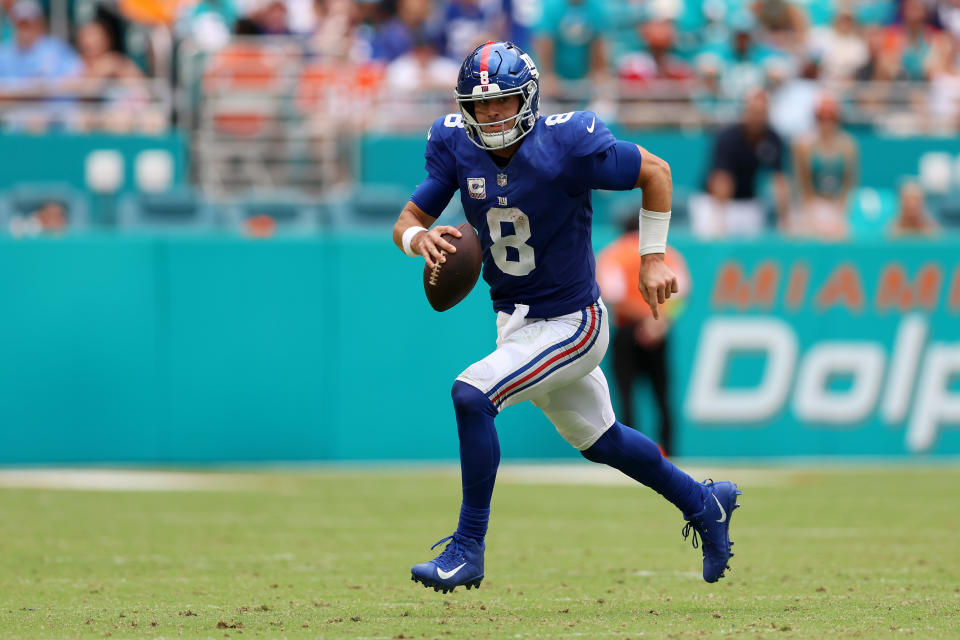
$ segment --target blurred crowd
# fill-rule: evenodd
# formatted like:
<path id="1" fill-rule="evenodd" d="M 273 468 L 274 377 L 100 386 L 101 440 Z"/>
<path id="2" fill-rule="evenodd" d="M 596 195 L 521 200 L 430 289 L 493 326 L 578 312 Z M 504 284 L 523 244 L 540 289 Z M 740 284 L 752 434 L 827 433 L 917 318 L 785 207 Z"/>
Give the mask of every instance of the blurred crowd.
<path id="1" fill-rule="evenodd" d="M 0 96 L 23 98 L 54 87 L 62 103 L 68 96 L 102 96 L 114 108 L 107 118 L 109 128 L 157 126 L 153 123 L 122 122 L 131 105 L 144 105 L 149 93 L 147 79 L 179 82 L 173 61 L 183 41 L 201 52 L 219 52 L 236 36 L 287 36 L 296 39 L 304 58 L 349 66 L 379 66 L 386 88 L 407 91 L 450 90 L 458 63 L 472 47 L 488 38 L 510 39 L 534 54 L 542 73 L 542 89 L 547 99 L 590 107 L 609 119 L 631 120 L 631 110 L 615 108 L 620 101 L 662 99 L 672 107 L 657 114 L 669 122 L 677 101 L 689 103 L 714 122 L 734 117 L 747 91 L 763 85 L 771 92 L 772 123 L 786 137 L 813 129 L 815 95 L 825 85 L 839 97 L 844 114 L 858 121 L 955 132 L 960 122 L 960 0 L 376 0 L 0 0 Z M 57 123 L 80 128 L 101 125 L 59 117 Z M 28 116 L 13 119 L 15 126 L 30 126 Z M 62 17 L 51 31 L 51 16 L 57 8 Z"/>
<path id="2" fill-rule="evenodd" d="M 708 128 L 715 131 L 715 144 L 701 193 L 690 198 L 690 226 L 700 236 L 750 235 L 772 226 L 791 234 L 837 240 L 849 234 L 846 216 L 860 167 L 857 145 L 844 127 L 859 126 L 907 134 L 951 134 L 960 129 L 960 0 L 28 0 L 0 0 L 0 120 L 7 131 L 90 130 L 156 132 L 204 121 L 174 108 L 224 96 L 208 119 L 216 133 L 254 141 L 276 117 L 278 103 L 257 101 L 286 91 L 309 136 L 314 157 L 342 157 L 342 148 L 329 140 L 344 131 L 374 126 L 364 106 L 379 101 L 392 111 L 391 126 L 418 129 L 438 111 L 421 107 L 424 95 L 449 103 L 460 61 L 475 45 L 488 39 L 510 39 L 531 53 L 540 68 L 544 112 L 589 107 L 611 124 Z M 908 212 L 895 224 L 900 233 L 929 232 L 933 224 L 923 205 L 924 190 L 912 182 L 904 186 L 901 209 Z M 251 155 L 254 174 L 259 153 L 249 143 L 237 153 Z M 188 60 L 200 60 L 201 72 L 187 75 Z M 338 181 L 336 165 L 323 180 Z"/>

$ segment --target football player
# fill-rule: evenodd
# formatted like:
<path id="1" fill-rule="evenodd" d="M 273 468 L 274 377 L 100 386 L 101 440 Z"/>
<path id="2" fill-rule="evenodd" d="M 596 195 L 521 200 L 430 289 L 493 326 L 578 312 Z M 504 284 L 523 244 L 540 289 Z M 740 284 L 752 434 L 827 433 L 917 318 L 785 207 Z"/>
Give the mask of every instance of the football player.
<path id="1" fill-rule="evenodd" d="M 541 117 L 538 112 L 539 85 L 537 68 L 530 56 L 510 42 L 487 42 L 470 53 L 461 66 L 455 93 L 460 112 L 439 117 L 429 130 L 425 155 L 428 175 L 415 191 L 394 225 L 393 240 L 409 256 L 421 256 L 431 268 L 456 249 L 440 236 L 460 233 L 449 225 L 432 226 L 458 189 L 468 221 L 476 230 L 483 246 L 483 271 L 497 315 L 497 347 L 491 354 L 462 371 L 451 388 L 459 435 L 463 499 L 456 532 L 433 545 L 450 542 L 435 559 L 412 567 L 412 579 L 436 590 L 451 591 L 457 586 L 478 587 L 484 576 L 484 543 L 500 452 L 494 417 L 508 406 L 528 400 L 543 411 L 563 437 L 589 460 L 611 466 L 653 489 L 681 510 L 686 521 L 682 536 L 702 545 L 704 580 L 714 582 L 723 576 L 732 555 L 728 529 L 739 491 L 733 482 L 697 482 L 664 458 L 656 444 L 641 433 L 616 421 L 607 384 L 599 365 L 608 346 L 608 314 L 599 296 L 591 241 L 592 189 L 643 189 L 639 251 L 643 256 L 638 285 L 654 316 L 659 318 L 659 305 L 677 291 L 677 279 L 663 261 L 671 208 L 672 180 L 668 163 L 635 144 L 615 139 L 593 112 L 579 111 Z"/>

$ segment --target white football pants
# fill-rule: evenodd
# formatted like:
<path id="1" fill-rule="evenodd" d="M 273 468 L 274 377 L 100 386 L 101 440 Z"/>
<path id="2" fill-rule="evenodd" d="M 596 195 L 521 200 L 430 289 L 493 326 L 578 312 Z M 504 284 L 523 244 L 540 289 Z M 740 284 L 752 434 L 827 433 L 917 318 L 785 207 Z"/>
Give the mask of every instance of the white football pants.
<path id="1" fill-rule="evenodd" d="M 607 310 L 599 300 L 585 309 L 559 317 L 543 319 L 527 319 L 527 305 L 517 305 L 513 314 L 499 312 L 497 319 L 498 338 L 496 350 L 461 373 L 456 379 L 476 387 L 487 395 L 499 411 L 508 406 L 528 400 L 543 411 L 564 439 L 577 449 L 584 450 L 592 446 L 615 421 L 607 383 L 599 365 L 608 347 L 609 337 Z"/>

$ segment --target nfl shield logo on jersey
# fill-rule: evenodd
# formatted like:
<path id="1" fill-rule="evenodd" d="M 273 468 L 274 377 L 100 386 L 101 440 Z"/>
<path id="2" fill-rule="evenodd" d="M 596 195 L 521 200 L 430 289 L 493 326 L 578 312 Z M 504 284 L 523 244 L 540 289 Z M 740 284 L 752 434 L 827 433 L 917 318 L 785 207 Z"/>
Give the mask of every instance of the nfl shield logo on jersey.
<path id="1" fill-rule="evenodd" d="M 502 188 L 507 185 L 507 173 L 497 173 L 497 182 L 498 186 Z"/>
<path id="2" fill-rule="evenodd" d="M 467 183 L 469 196 L 474 199 L 485 199 L 486 195 L 485 188 L 485 178 L 467 178 Z"/>

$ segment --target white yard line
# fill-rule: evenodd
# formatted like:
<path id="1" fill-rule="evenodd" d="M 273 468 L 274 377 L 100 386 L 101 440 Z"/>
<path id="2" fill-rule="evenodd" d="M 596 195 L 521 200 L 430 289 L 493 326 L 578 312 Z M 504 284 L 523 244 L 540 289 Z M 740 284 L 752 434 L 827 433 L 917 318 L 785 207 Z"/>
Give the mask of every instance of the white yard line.
<path id="1" fill-rule="evenodd" d="M 104 469 L 0 469 L 0 488 L 56 489 L 94 491 L 199 491 L 241 489 L 251 486 L 250 478 L 244 475 L 138 470 Z"/>

